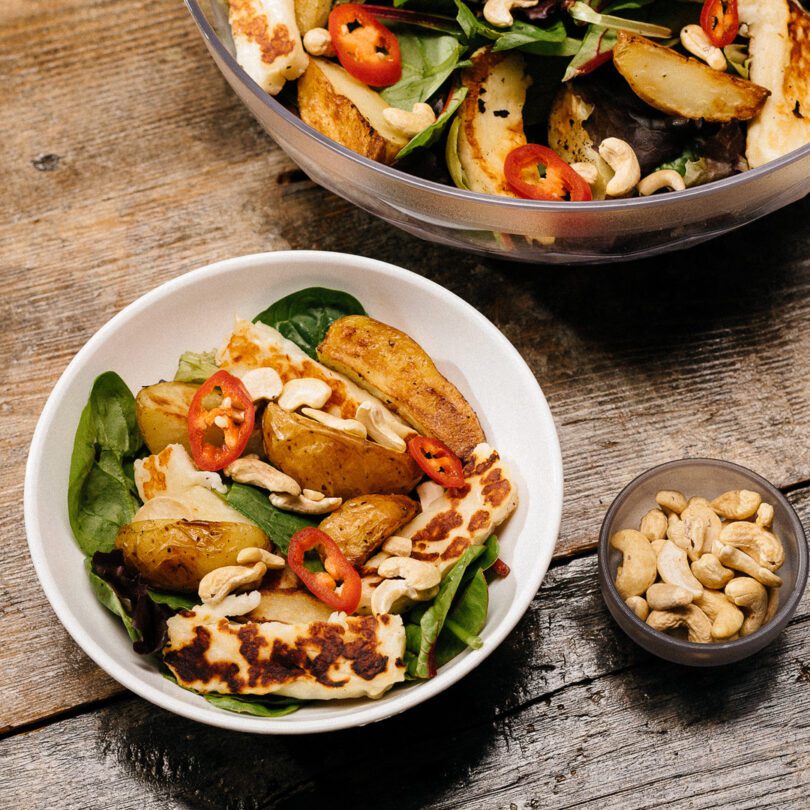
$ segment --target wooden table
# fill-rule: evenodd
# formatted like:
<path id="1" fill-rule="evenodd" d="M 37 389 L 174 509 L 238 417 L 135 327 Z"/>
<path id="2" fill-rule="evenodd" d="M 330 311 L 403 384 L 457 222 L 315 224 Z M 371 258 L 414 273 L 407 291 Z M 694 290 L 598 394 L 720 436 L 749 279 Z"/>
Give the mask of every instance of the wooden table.
<path id="1" fill-rule="evenodd" d="M 260 129 L 219 76 L 182 5 L 174 0 L 6 0 L 0 6 L 0 60 L 2 64 L 0 194 L 2 418 L 0 485 L 0 806 L 12 808 L 294 807 L 356 795 L 364 806 L 453 808 L 808 807 L 810 771 L 810 594 L 778 642 L 736 666 L 698 672 L 669 665 L 640 652 L 612 622 L 597 591 L 594 545 L 603 510 L 622 485 L 650 465 L 688 455 L 718 456 L 753 467 L 787 492 L 808 526 L 810 517 L 810 198 L 727 237 L 685 253 L 620 266 L 543 269 L 490 261 L 419 242 L 311 184 Z M 566 470 L 566 499 L 558 551 L 543 586 L 516 631 L 475 673 L 430 703 L 373 727 L 309 738 L 260 738 L 214 730 L 168 714 L 128 694 L 90 662 L 65 634 L 43 596 L 28 558 L 22 518 L 22 483 L 28 444 L 44 400 L 69 359 L 112 314 L 149 289 L 187 270 L 225 257 L 288 247 L 349 251 L 407 265 L 470 301 L 503 330 L 536 372 L 557 421 Z"/>

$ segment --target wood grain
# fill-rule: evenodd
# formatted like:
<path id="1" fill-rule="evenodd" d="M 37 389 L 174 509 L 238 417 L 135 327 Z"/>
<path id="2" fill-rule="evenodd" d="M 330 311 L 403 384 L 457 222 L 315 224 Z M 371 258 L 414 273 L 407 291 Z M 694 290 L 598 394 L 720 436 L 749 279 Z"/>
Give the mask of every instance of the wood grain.
<path id="1" fill-rule="evenodd" d="M 145 291 L 189 269 L 227 256 L 288 247 L 349 251 L 405 265 L 453 290 L 493 320 L 525 356 L 550 401 L 559 428 L 568 485 L 558 556 L 591 549 L 607 502 L 632 476 L 654 463 L 689 454 L 719 456 L 747 464 L 784 487 L 810 480 L 810 296 L 810 200 L 796 205 L 729 236 L 683 254 L 616 267 L 534 269 L 478 258 L 425 243 L 396 231 L 309 182 L 251 119 L 216 70 L 182 5 L 171 0 L 11 0 L 0 5 L 0 125 L 5 139 L 0 161 L 0 316 L 4 325 L 0 340 L 0 412 L 3 416 L 0 481 L 0 632 L 4 640 L 0 678 L 0 729 L 16 728 L 114 694 L 120 689 L 84 657 L 61 629 L 42 595 L 26 555 L 22 513 L 22 482 L 28 443 L 47 394 L 71 357 L 106 320 Z"/>
<path id="2" fill-rule="evenodd" d="M 555 564 L 519 627 L 483 665 L 448 692 L 402 715 L 362 729 L 300 738 L 262 738 L 204 727 L 131 699 L 0 742 L 0 772 L 7 774 L 7 805 L 35 809 L 57 800 L 60 807 L 108 806 L 127 807 L 282 808 L 332 805 L 341 798 L 379 796 L 379 806 L 395 808 L 591 808 L 601 810 L 632 808 L 801 808 L 810 789 L 810 664 L 810 592 L 806 594 L 791 624 L 774 644 L 745 661 L 730 666 L 700 670 L 671 665 L 647 655 L 626 638 L 608 615 L 597 586 L 595 555 Z M 810 516 L 810 488 L 793 496 L 805 522 Z"/>

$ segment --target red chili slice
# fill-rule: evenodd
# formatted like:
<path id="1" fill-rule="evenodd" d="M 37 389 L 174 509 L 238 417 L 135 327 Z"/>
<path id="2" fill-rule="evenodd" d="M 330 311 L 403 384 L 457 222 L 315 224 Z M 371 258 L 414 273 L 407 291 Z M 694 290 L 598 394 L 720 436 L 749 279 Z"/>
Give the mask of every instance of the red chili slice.
<path id="1" fill-rule="evenodd" d="M 507 155 L 504 165 L 504 172 L 508 183 L 519 196 L 530 199 L 553 201 L 590 201 L 592 196 L 589 184 L 550 148 L 535 144 L 527 144 L 513 150 Z M 545 176 L 540 176 L 539 167 L 545 168 Z"/>
<path id="2" fill-rule="evenodd" d="M 504 577 L 508 576 L 511 570 L 508 564 L 499 558 L 497 558 L 493 564 L 492 567 L 493 572 L 499 577 Z"/>
<path id="3" fill-rule="evenodd" d="M 739 17 L 737 0 L 705 0 L 700 17 L 700 25 L 714 46 L 721 48 L 725 47 L 733 42 L 739 31 Z"/>
<path id="4" fill-rule="evenodd" d="M 287 556 L 287 562 L 294 573 L 298 576 L 313 595 L 333 609 L 351 614 L 357 609 L 361 596 L 361 580 L 357 572 L 331 537 L 320 529 L 313 527 L 307 527 L 296 532 L 290 540 Z M 324 560 L 325 572 L 312 572 L 304 566 L 305 551 L 318 547 Z M 337 591 L 338 581 L 343 582 L 339 592 Z"/>
<path id="5" fill-rule="evenodd" d="M 359 4 L 345 3 L 334 7 L 329 16 L 328 29 L 339 62 L 353 77 L 373 87 L 387 87 L 399 81 L 402 73 L 402 62 L 397 37 Z"/>
<path id="6" fill-rule="evenodd" d="M 411 455 L 423 471 L 433 480 L 447 488 L 458 488 L 465 485 L 461 461 L 446 444 L 435 438 L 420 436 L 414 436 L 408 442 L 408 449 Z"/>
<path id="7" fill-rule="evenodd" d="M 254 426 L 255 412 L 251 398 L 241 381 L 226 371 L 222 370 L 212 375 L 197 391 L 190 405 L 187 418 L 190 447 L 195 464 L 202 470 L 211 471 L 221 470 L 241 455 L 251 435 Z M 203 401 L 218 388 L 222 394 L 222 401 L 215 407 L 206 410 Z M 221 430 L 223 438 L 221 446 L 209 443 L 207 436 L 215 427 Z"/>

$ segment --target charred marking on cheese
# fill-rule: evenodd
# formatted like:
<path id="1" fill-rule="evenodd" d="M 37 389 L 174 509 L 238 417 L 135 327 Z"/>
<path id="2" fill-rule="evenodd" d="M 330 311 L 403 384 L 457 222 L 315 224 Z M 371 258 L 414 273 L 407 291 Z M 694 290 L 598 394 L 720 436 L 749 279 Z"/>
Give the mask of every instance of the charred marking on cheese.
<path id="1" fill-rule="evenodd" d="M 464 468 L 464 474 L 465 478 L 468 478 L 481 475 L 490 469 L 499 459 L 499 454 L 493 450 L 489 457 L 477 464 L 474 456 Z"/>
<path id="2" fill-rule="evenodd" d="M 441 555 L 442 560 L 448 560 L 458 558 L 470 545 L 470 539 L 463 537 L 455 537 Z"/>
<path id="3" fill-rule="evenodd" d="M 471 533 L 475 533 L 489 522 L 490 517 L 490 513 L 486 510 L 481 509 L 476 511 L 471 517 L 468 524 L 468 529 Z"/>
<path id="4" fill-rule="evenodd" d="M 482 494 L 484 501 L 494 507 L 498 507 L 508 496 L 511 490 L 511 486 L 508 480 L 502 477 L 500 468 L 496 468 L 489 473 L 482 481 L 483 485 L 482 490 Z"/>
<path id="5" fill-rule="evenodd" d="M 413 535 L 412 539 L 415 544 L 422 542 L 427 543 L 446 539 L 449 535 L 450 531 L 459 527 L 463 522 L 463 517 L 458 511 L 452 510 L 441 512 L 434 516 L 424 528 Z"/>
<path id="6" fill-rule="evenodd" d="M 143 481 L 142 487 L 144 492 L 145 499 L 149 500 L 166 491 L 166 475 L 158 466 L 166 467 L 172 454 L 172 445 L 165 447 L 157 456 L 149 456 L 144 459 L 142 470 L 149 474 L 149 479 Z"/>
<path id="7" fill-rule="evenodd" d="M 436 561 L 439 557 L 439 553 L 430 552 L 426 552 L 417 550 L 413 550 L 410 556 L 414 559 L 421 561 L 430 562 Z M 424 545 L 421 547 L 424 548 Z"/>
<path id="8" fill-rule="evenodd" d="M 211 662 L 207 659 L 206 652 L 210 647 L 211 635 L 208 629 L 198 625 L 194 630 L 194 641 L 181 647 L 167 650 L 164 654 L 164 662 L 172 668 L 180 681 L 187 684 L 199 682 L 207 683 L 215 679 L 227 683 L 229 690 L 234 693 L 239 692 L 244 685 L 243 679 L 238 676 L 240 667 L 234 662 Z M 194 616 L 194 614 L 184 612 L 183 615 Z"/>
<path id="9" fill-rule="evenodd" d="M 230 0 L 231 20 L 232 29 L 235 36 L 241 35 L 258 45 L 261 51 L 263 62 L 270 64 L 278 58 L 291 52 L 294 47 L 294 42 L 290 36 L 287 26 L 280 23 L 273 26 L 272 33 L 268 33 L 268 26 L 266 17 L 253 11 L 249 0 Z"/>

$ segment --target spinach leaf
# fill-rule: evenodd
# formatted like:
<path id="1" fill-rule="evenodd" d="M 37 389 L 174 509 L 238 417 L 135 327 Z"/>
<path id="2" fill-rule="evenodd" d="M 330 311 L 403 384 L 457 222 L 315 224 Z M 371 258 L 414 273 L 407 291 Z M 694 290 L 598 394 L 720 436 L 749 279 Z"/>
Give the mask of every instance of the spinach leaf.
<path id="1" fill-rule="evenodd" d="M 301 290 L 283 298 L 273 304 L 254 318 L 254 322 L 261 322 L 276 329 L 286 338 L 292 341 L 311 357 L 316 359 L 316 349 L 332 322 L 346 315 L 355 314 L 365 315 L 366 313 L 359 301 L 348 293 L 319 287 L 314 287 Z"/>
<path id="2" fill-rule="evenodd" d="M 467 548 L 443 580 L 438 593 L 431 605 L 423 614 L 420 621 L 421 638 L 419 651 L 413 667 L 413 673 L 416 677 L 425 678 L 434 677 L 437 665 L 436 658 L 436 645 L 445 621 L 467 569 L 485 550 L 484 546 L 472 546 Z"/>
<path id="3" fill-rule="evenodd" d="M 177 611 L 185 609 L 192 609 L 200 603 L 199 598 L 180 593 L 166 592 L 159 591 L 148 588 L 147 593 L 150 599 L 157 604 L 164 604 Z"/>
<path id="4" fill-rule="evenodd" d="M 448 615 L 442 632 L 439 637 L 436 650 L 436 664 L 438 668 L 468 648 L 479 649 L 483 643 L 479 635 L 485 624 L 488 610 L 488 586 L 482 569 L 479 568 L 460 594 Z"/>
<path id="5" fill-rule="evenodd" d="M 137 425 L 134 397 L 120 377 L 113 372 L 106 372 L 95 380 L 88 402 L 81 415 L 75 436 L 69 475 L 68 510 L 71 527 L 81 549 L 86 555 L 113 549 L 118 528 L 131 521 L 139 504 L 130 464 L 143 447 L 143 440 Z"/>
<path id="6" fill-rule="evenodd" d="M 174 377 L 175 381 L 194 383 L 200 383 L 204 382 L 219 370 L 214 358 L 217 352 L 213 351 L 198 353 L 188 351 L 182 354 L 178 363 L 178 368 Z"/>
<path id="7" fill-rule="evenodd" d="M 138 641 L 142 635 L 135 629 L 132 618 L 127 611 L 112 586 L 93 571 L 91 557 L 85 557 L 85 566 L 94 595 L 102 605 L 121 619 L 132 641 Z"/>
<path id="8" fill-rule="evenodd" d="M 257 524 L 270 538 L 286 557 L 291 537 L 300 529 L 317 525 L 317 520 L 277 509 L 268 500 L 267 493 L 256 487 L 238 483 L 233 483 L 225 498 L 227 503 Z"/>
<path id="9" fill-rule="evenodd" d="M 282 697 L 243 695 L 232 695 L 215 693 L 203 694 L 206 701 L 224 710 L 264 717 L 281 717 L 295 712 L 303 705 L 302 701 Z"/>
<path id="10" fill-rule="evenodd" d="M 444 129 L 462 103 L 468 92 L 466 87 L 458 87 L 454 91 L 449 102 L 444 110 L 434 123 L 415 135 L 400 151 L 396 156 L 397 160 L 404 158 L 416 149 L 430 147 L 440 138 Z"/>
<path id="11" fill-rule="evenodd" d="M 578 50 L 569 64 L 563 79 L 564 82 L 588 72 L 603 61 L 607 61 L 617 39 L 616 31 L 602 26 L 590 24 Z"/>
<path id="12" fill-rule="evenodd" d="M 389 105 L 410 111 L 415 103 L 424 102 L 436 92 L 456 68 L 464 48 L 455 37 L 448 35 L 428 33 L 421 31 L 417 33 L 398 32 L 397 39 L 399 43 L 402 62 L 402 76 L 398 82 L 380 93 Z"/>

